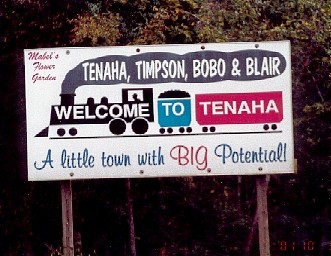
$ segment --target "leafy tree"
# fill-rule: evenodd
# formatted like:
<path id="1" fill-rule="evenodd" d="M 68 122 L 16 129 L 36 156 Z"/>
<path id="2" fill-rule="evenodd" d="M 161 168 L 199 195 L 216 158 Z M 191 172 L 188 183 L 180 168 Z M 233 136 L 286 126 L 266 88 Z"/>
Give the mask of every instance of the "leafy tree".
<path id="1" fill-rule="evenodd" d="M 116 45 L 120 35 L 119 27 L 121 22 L 118 14 L 116 15 L 111 13 L 105 14 L 99 13 L 95 13 L 82 16 L 82 15 L 79 16 L 72 21 L 74 27 L 73 31 L 74 35 L 71 42 L 75 45 L 83 45 L 87 46 L 94 45 Z"/>
<path id="2" fill-rule="evenodd" d="M 198 7 L 197 1 L 184 1 L 172 0 L 170 1 L 162 1 L 157 5 L 153 6 L 152 14 L 150 19 L 146 23 L 134 39 L 133 38 L 132 44 L 151 44 L 174 43 L 191 43 L 195 42 L 195 36 L 194 25 L 197 20 L 194 14 Z"/>

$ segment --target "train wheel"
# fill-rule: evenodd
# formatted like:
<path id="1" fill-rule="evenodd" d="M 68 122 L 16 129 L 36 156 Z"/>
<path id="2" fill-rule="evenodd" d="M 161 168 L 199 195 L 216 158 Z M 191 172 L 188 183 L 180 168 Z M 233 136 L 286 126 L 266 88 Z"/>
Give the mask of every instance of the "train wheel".
<path id="1" fill-rule="evenodd" d="M 73 127 L 74 128 L 70 128 L 69 133 L 72 137 L 73 136 L 77 135 L 77 129 Z"/>
<path id="2" fill-rule="evenodd" d="M 126 124 L 124 120 L 120 119 L 115 119 L 111 120 L 109 124 L 109 128 L 110 132 L 116 135 L 120 135 L 124 133 L 126 129 Z"/>
<path id="3" fill-rule="evenodd" d="M 145 134 L 147 132 L 148 128 L 148 121 L 145 119 L 141 118 L 137 118 L 133 120 L 132 125 L 132 129 L 134 133 L 139 134 Z"/>
<path id="4" fill-rule="evenodd" d="M 65 135 L 65 129 L 61 128 L 60 127 L 57 131 L 57 134 L 61 137 Z"/>

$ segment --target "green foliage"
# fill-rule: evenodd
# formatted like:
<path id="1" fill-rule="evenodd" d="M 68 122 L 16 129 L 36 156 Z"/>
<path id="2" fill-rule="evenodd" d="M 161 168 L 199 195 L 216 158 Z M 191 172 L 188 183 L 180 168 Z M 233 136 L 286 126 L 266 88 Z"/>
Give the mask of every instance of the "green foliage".
<path id="1" fill-rule="evenodd" d="M 308 40 L 319 43 L 326 43 L 330 37 L 331 26 L 330 15 L 330 1 L 308 1 L 304 0 L 298 1 L 259 1 L 245 0 L 223 1 L 222 2 L 210 0 L 211 1 L 204 1 L 198 13 L 199 21 L 196 28 L 199 33 L 199 41 L 215 42 L 232 41 L 255 41 L 291 39 L 293 43 Z"/>
<path id="2" fill-rule="evenodd" d="M 141 31 L 132 42 L 132 44 L 151 44 L 174 43 L 193 43 L 195 40 L 195 33 L 193 28 L 195 24 L 196 20 L 194 13 L 198 9 L 198 4 L 194 1 L 184 1 L 172 0 L 165 2 L 161 2 L 157 5 L 153 6 L 152 13 L 150 18 L 143 27 Z"/>
<path id="3" fill-rule="evenodd" d="M 80 15 L 71 22 L 73 26 L 71 43 L 75 45 L 93 46 L 110 45 L 116 45 L 117 41 L 120 36 L 119 26 L 121 21 L 119 15 L 115 15 L 111 13 L 107 14 L 96 13 L 93 15 L 86 15 L 84 16 Z M 93 8 L 93 12 L 95 11 Z"/>

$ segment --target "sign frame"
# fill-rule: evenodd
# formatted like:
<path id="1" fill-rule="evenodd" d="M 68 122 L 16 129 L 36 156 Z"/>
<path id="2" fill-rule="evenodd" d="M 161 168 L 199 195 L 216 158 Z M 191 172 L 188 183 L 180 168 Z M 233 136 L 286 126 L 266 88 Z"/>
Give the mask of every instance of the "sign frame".
<path id="1" fill-rule="evenodd" d="M 24 49 L 25 60 L 26 104 L 27 112 L 28 180 L 60 180 L 106 178 L 123 178 L 228 175 L 257 175 L 294 173 L 294 156 L 290 41 L 276 41 L 272 42 L 251 42 L 210 44 L 132 46 L 77 48 Z"/>

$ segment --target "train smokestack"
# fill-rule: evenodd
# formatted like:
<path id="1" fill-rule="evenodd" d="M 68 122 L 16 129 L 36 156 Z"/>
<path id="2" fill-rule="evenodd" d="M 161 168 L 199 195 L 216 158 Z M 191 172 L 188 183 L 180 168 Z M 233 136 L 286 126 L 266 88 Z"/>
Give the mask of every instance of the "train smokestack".
<path id="1" fill-rule="evenodd" d="M 67 106 L 74 105 L 74 99 L 76 94 L 60 94 L 61 100 L 61 105 L 63 106 Z"/>

